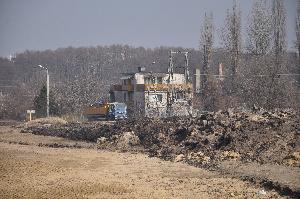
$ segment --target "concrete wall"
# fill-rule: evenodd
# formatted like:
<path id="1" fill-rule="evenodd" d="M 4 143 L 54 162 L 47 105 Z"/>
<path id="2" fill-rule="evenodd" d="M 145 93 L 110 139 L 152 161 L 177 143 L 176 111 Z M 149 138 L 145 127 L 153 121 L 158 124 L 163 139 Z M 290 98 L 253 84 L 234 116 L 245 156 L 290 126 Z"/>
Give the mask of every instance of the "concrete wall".
<path id="1" fill-rule="evenodd" d="M 166 116 L 167 98 L 167 93 L 165 92 L 152 92 L 154 91 L 148 92 L 146 90 L 145 95 L 145 116 L 148 117 L 164 117 Z M 157 95 L 161 95 L 161 102 L 157 97 Z"/>
<path id="2" fill-rule="evenodd" d="M 124 91 L 113 91 L 115 96 L 115 101 L 117 102 L 121 102 L 125 103 L 124 98 L 124 93 L 128 93 Z"/>
<path id="3" fill-rule="evenodd" d="M 144 91 L 140 92 L 134 92 L 134 112 L 135 116 L 143 116 L 145 113 L 145 95 Z"/>
<path id="4" fill-rule="evenodd" d="M 134 79 L 135 79 L 134 84 L 144 84 L 144 74 L 138 73 L 136 73 Z"/>
<path id="5" fill-rule="evenodd" d="M 132 93 L 133 95 L 131 102 L 128 97 L 129 91 L 113 91 L 115 96 L 115 101 L 119 102 L 123 102 L 127 104 L 128 108 L 128 113 L 136 117 L 142 116 L 151 117 L 167 117 L 168 115 L 167 99 L 168 95 L 166 91 L 136 91 L 136 90 Z M 191 106 L 188 101 L 192 98 L 192 95 L 188 96 L 186 94 L 185 99 L 175 100 L 172 105 L 170 111 L 172 116 L 178 116 L 189 115 L 191 110 Z M 135 73 L 133 79 L 132 84 L 138 84 L 140 85 L 145 83 L 145 76 L 148 77 L 151 75 L 148 73 Z M 173 78 L 169 84 L 185 84 L 185 78 L 183 74 L 173 74 Z M 154 72 L 153 76 L 158 77 L 162 77 L 162 84 L 167 84 L 169 76 L 168 74 L 155 74 Z M 126 99 L 124 99 L 124 95 L 126 95 Z"/>
<path id="6" fill-rule="evenodd" d="M 168 116 L 167 97 L 167 92 L 155 92 L 157 93 L 151 92 L 145 92 L 145 116 L 148 117 L 166 117 Z M 188 100 L 180 99 L 182 100 L 176 100 L 176 98 L 171 107 L 170 112 L 172 116 L 188 116 L 190 113 L 191 115 L 192 107 Z M 162 99 L 160 102 L 156 97 L 156 95 L 162 95 Z"/>

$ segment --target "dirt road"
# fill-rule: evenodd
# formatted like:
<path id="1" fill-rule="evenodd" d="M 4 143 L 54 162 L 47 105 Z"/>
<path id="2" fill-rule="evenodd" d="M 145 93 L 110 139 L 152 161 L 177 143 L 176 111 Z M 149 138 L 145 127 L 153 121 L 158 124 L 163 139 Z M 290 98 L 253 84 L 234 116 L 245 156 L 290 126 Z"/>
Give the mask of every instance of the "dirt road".
<path id="1" fill-rule="evenodd" d="M 3 127 L 0 130 L 0 198 L 283 198 L 273 191 L 265 191 L 260 187 L 256 187 L 249 183 L 233 178 L 225 177 L 217 173 L 212 172 L 186 165 L 186 164 L 163 161 L 156 158 L 150 158 L 141 154 L 135 154 L 98 151 L 94 149 L 60 148 L 51 148 L 43 146 L 38 146 L 38 140 L 49 144 L 57 142 L 56 138 L 32 135 L 27 134 L 26 141 L 16 145 L 18 138 L 18 133 Z M 72 146 L 75 142 L 59 138 L 60 143 L 66 142 Z M 24 139 L 20 133 L 20 141 Z"/>

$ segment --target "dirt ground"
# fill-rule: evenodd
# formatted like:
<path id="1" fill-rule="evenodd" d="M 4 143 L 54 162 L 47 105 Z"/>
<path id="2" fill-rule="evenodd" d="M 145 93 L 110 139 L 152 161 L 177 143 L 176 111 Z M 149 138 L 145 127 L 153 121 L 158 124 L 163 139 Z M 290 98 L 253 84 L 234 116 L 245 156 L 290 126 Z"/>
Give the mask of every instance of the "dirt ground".
<path id="1" fill-rule="evenodd" d="M 263 188 L 237 178 L 225 176 L 219 173 L 209 171 L 184 164 L 165 161 L 155 158 L 150 158 L 142 154 L 137 154 L 110 152 L 93 149 L 93 145 L 88 143 L 72 141 L 61 138 L 18 133 L 20 129 L 5 127 L 0 127 L 0 198 L 160 198 L 279 198 L 286 198 L 281 196 L 277 192 L 270 190 L 264 190 Z M 71 148 L 53 148 L 52 146 L 62 146 L 65 145 Z"/>

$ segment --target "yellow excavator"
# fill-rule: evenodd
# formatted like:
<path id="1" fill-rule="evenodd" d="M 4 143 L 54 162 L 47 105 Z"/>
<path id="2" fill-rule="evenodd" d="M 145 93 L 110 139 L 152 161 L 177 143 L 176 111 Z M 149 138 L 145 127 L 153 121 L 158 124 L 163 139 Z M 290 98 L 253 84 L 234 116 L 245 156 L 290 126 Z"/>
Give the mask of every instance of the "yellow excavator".
<path id="1" fill-rule="evenodd" d="M 85 108 L 83 112 L 84 116 L 89 120 L 87 121 L 107 120 L 113 120 L 122 119 L 126 119 L 127 117 L 127 105 L 124 103 L 115 102 L 111 103 L 104 102 L 99 101 L 92 104 L 88 107 Z"/>

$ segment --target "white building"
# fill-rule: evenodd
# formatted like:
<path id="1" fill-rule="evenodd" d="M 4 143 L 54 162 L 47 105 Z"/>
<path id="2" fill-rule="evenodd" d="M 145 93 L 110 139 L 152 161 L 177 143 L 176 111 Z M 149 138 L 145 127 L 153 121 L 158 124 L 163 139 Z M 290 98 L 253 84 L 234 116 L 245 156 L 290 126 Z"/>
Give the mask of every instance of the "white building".
<path id="1" fill-rule="evenodd" d="M 111 101 L 122 102 L 126 103 L 128 107 L 128 114 L 136 116 L 142 115 L 148 117 L 157 117 L 180 116 L 190 115 L 192 108 L 192 96 L 193 98 L 192 84 L 187 82 L 184 74 L 175 73 L 171 75 L 164 73 L 153 73 L 145 72 L 143 68 L 139 68 L 139 72 L 123 74 L 121 78 L 123 84 L 117 85 L 112 85 L 110 91 Z"/>

